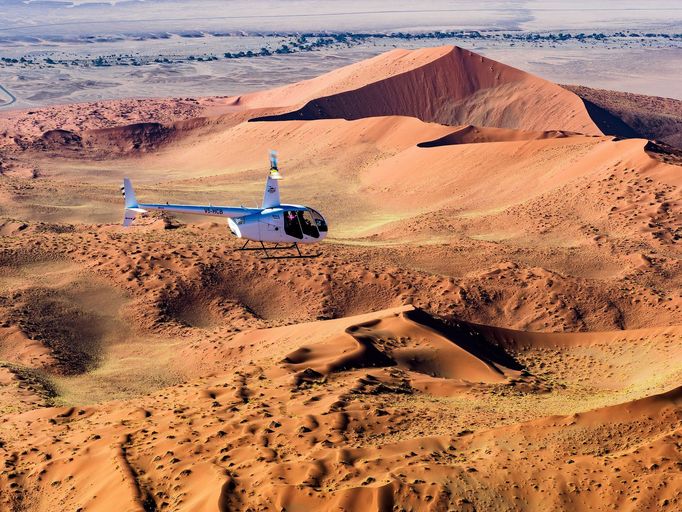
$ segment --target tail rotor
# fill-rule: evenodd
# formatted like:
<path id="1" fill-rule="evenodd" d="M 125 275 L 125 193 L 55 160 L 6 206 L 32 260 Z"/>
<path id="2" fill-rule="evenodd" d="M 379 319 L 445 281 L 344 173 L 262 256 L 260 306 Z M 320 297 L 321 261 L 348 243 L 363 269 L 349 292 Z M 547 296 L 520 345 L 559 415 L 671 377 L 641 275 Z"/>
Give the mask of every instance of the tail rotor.
<path id="1" fill-rule="evenodd" d="M 139 207 L 131 181 L 127 178 L 124 178 L 121 190 L 124 200 L 124 217 L 123 226 L 126 227 L 130 226 L 133 222 L 138 214 L 143 213 L 147 211 Z"/>

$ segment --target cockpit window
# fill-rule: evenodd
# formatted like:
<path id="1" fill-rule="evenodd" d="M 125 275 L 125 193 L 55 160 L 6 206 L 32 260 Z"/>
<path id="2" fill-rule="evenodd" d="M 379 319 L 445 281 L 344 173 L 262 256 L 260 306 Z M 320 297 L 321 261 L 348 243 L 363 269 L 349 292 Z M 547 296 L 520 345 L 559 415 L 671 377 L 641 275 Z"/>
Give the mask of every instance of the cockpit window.
<path id="1" fill-rule="evenodd" d="M 310 213 L 311 213 L 315 223 L 317 227 L 320 232 L 327 232 L 328 228 L 325 220 L 321 214 L 311 208 L 309 208 Z"/>
<path id="2" fill-rule="evenodd" d="M 284 229 L 286 234 L 295 238 L 302 239 L 303 235 L 299 221 L 296 211 L 284 211 Z"/>
<path id="3" fill-rule="evenodd" d="M 315 223 L 312 217 L 310 212 L 306 210 L 307 211 L 297 211 L 298 215 L 302 229 L 304 234 L 315 238 L 319 238 L 319 233 Z"/>

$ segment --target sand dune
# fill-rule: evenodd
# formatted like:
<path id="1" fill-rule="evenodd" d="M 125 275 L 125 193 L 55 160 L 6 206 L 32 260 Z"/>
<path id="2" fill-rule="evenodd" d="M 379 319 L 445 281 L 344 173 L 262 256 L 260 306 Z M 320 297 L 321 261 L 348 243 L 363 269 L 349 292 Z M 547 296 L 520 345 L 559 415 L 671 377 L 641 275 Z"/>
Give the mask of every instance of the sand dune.
<path id="1" fill-rule="evenodd" d="M 344 337 L 334 338 L 313 346 L 305 346 L 286 356 L 284 361 L 294 370 L 310 369 L 322 375 L 350 369 L 382 367 L 395 367 L 432 377 L 456 381 L 496 383 L 504 381 L 508 375 L 514 375 L 513 371 L 503 366 L 501 361 L 520 370 L 520 366 L 505 354 L 496 354 L 494 348 L 478 344 L 462 344 L 452 339 L 457 333 L 449 336 L 415 322 L 413 318 L 422 318 L 417 312 L 406 312 L 397 317 L 353 325 L 346 328 Z"/>
<path id="2" fill-rule="evenodd" d="M 22 445 L 24 435 L 8 438 L 6 432 L 22 432 L 31 423 L 33 451 L 8 463 L 15 477 L 0 477 L 4 500 L 18 499 L 10 480 L 31 491 L 19 500 L 37 511 L 66 506 L 108 511 L 112 504 L 107 496 L 117 495 L 116 505 L 143 510 L 149 503 L 189 510 L 228 510 L 258 506 L 267 508 L 308 506 L 376 510 L 429 503 L 436 509 L 469 505 L 483 507 L 494 502 L 503 509 L 515 509 L 519 499 L 527 506 L 611 506 L 618 503 L 622 479 L 634 478 L 636 471 L 627 443 L 652 444 L 645 463 L 656 467 L 657 481 L 666 484 L 664 495 L 647 492 L 639 496 L 639 506 L 665 499 L 674 504 L 678 491 L 671 458 L 661 462 L 660 454 L 674 450 L 675 431 L 678 426 L 679 390 L 578 415 L 541 417 L 567 408 L 567 392 L 551 383 L 553 371 L 591 372 L 568 352 L 552 362 L 543 376 L 532 369 L 505 371 L 501 363 L 522 368 L 511 357 L 526 358 L 528 348 L 506 354 L 479 342 L 489 336 L 472 325 L 446 326 L 423 312 L 404 308 L 365 316 L 244 333 L 221 342 L 224 351 L 242 348 L 242 359 L 232 361 L 235 371 L 203 378 L 189 385 L 169 388 L 127 404 L 113 403 L 92 407 L 45 409 L 7 418 L 0 427 L 7 450 Z M 506 414 L 528 422 L 516 425 L 465 404 L 484 391 L 493 395 Z M 561 475 L 562 485 L 582 489 L 580 494 L 543 493 L 531 484 L 541 475 L 550 482 Z M 616 459 L 623 472 L 617 477 L 598 478 L 602 486 L 586 485 L 586 473 L 606 470 Z M 615 365 L 641 349 L 640 334 L 621 333 L 630 348 L 610 361 Z M 574 437 L 588 432 L 598 432 L 603 442 L 592 441 L 575 451 L 568 447 Z M 435 420 L 432 397 L 449 397 L 458 407 L 441 405 Z M 610 438 L 607 433 L 625 425 L 631 425 L 627 440 Z M 305 338 L 329 337 L 320 345 L 300 346 L 299 335 Z M 338 336 L 374 349 L 343 351 L 349 344 Z M 547 335 L 535 334 L 533 345 L 548 346 Z M 501 492 L 493 490 L 501 478 L 511 483 Z M 435 372 L 427 360 L 451 366 Z M 656 429 L 649 428 L 646 417 L 657 416 Z M 670 359 L 659 355 L 680 371 L 679 358 Z M 574 334 L 564 336 L 596 338 L 598 334 Z M 516 469 L 500 473 L 500 462 Z M 621 390 L 613 390 L 611 400 L 617 399 Z M 186 441 L 201 438 L 201 445 Z M 521 341 L 527 333 L 514 333 Z M 528 457 L 538 462 L 521 462 Z"/>
<path id="3" fill-rule="evenodd" d="M 397 50 L 288 87 L 234 97 L 114 101 L 0 113 L 0 510 L 207 510 L 677 510 L 682 503 L 680 435 L 682 356 L 680 169 L 674 150 L 639 137 L 651 132 L 615 133 L 637 117 L 631 99 L 598 110 L 567 89 L 459 48 L 445 47 L 413 51 Z M 149 214 L 132 229 L 121 228 L 120 178 L 133 177 L 139 199 L 251 205 L 261 196 L 268 149 L 279 149 L 285 200 L 314 206 L 325 213 L 332 229 L 318 260 L 264 261 L 256 253 L 237 253 L 224 222 Z"/>
<path id="4" fill-rule="evenodd" d="M 529 130 L 569 130 L 589 134 L 601 134 L 578 97 L 547 81 L 457 47 L 436 48 L 410 51 L 396 50 L 305 82 L 264 93 L 255 93 L 242 99 L 247 106 L 294 106 L 306 102 L 303 106 L 293 112 L 265 118 L 271 120 L 336 118 L 353 119 L 385 115 L 403 115 L 448 125 L 468 124 Z"/>

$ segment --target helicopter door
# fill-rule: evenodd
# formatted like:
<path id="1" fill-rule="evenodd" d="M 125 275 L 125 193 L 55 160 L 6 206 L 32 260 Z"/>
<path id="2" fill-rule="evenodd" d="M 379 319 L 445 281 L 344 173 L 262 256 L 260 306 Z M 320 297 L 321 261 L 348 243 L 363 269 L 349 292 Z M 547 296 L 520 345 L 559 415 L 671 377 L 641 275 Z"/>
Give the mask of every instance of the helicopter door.
<path id="1" fill-rule="evenodd" d="M 296 211 L 283 211 L 284 217 L 284 229 L 286 234 L 295 238 L 299 239 L 303 239 L 303 234 L 297 213 Z"/>
<path id="2" fill-rule="evenodd" d="M 308 236 L 315 238 L 319 238 L 319 232 L 317 227 L 310 212 L 306 210 L 307 211 L 298 211 L 298 218 L 299 218 L 303 233 Z"/>

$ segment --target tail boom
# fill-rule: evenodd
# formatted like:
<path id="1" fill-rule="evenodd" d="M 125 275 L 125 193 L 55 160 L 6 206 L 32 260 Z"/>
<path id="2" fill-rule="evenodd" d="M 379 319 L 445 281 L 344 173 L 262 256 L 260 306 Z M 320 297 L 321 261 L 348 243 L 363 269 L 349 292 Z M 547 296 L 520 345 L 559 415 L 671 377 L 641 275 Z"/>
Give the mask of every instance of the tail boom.
<path id="1" fill-rule="evenodd" d="M 139 208 L 145 211 L 166 211 L 176 213 L 198 215 L 224 217 L 230 218 L 239 217 L 262 211 L 258 208 L 239 207 L 227 206 L 201 205 L 191 205 L 177 204 L 161 203 L 159 204 L 139 204 Z"/>
<path id="2" fill-rule="evenodd" d="M 261 211 L 257 208 L 236 207 L 228 206 L 198 205 L 192 205 L 161 203 L 138 204 L 136 197 L 131 181 L 127 178 L 124 178 L 121 190 L 124 197 L 125 205 L 123 226 L 128 227 L 133 223 L 138 214 L 142 214 L 151 211 L 165 211 L 176 213 L 233 218 L 246 216 Z"/>

